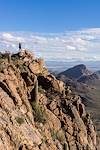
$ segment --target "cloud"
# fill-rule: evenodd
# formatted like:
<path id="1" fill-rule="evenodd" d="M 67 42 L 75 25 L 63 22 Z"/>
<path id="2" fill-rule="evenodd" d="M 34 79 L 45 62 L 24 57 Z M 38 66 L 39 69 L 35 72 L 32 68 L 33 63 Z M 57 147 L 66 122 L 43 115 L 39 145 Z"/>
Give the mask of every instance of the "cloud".
<path id="1" fill-rule="evenodd" d="M 9 33 L 4 33 L 3 32 L 2 37 L 5 37 L 3 38 L 9 40 L 13 38 L 13 36 Z"/>
<path id="2" fill-rule="evenodd" d="M 22 37 L 14 36 L 10 33 L 5 33 L 7 32 L 1 34 L 2 39 L 10 42 L 25 42 L 25 39 Z"/>
<path id="3" fill-rule="evenodd" d="M 60 61 L 58 60 L 74 61 L 78 60 L 77 61 L 81 60 L 84 61 L 88 61 L 92 60 L 94 61 L 99 60 L 100 62 L 100 28 L 91 28 L 87 29 L 84 29 L 76 31 L 67 31 L 64 33 L 52 33 L 44 34 L 46 33 L 39 34 L 41 33 L 23 32 L 0 32 L 0 49 L 3 50 L 9 50 L 14 51 L 18 49 L 18 43 L 21 42 L 23 48 L 27 48 L 33 51 L 37 56 L 45 58 L 47 60 L 55 60 Z"/>
<path id="4" fill-rule="evenodd" d="M 73 46 L 67 45 L 66 48 L 70 50 L 75 50 L 77 49 Z"/>

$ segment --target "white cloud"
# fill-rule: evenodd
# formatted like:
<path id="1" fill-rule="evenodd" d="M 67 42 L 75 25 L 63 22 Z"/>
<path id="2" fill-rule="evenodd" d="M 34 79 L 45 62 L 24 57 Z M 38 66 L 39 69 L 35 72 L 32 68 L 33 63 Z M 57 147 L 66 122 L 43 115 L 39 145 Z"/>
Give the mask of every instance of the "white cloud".
<path id="1" fill-rule="evenodd" d="M 7 33 L 5 32 L 1 34 L 1 38 L 5 41 L 14 42 L 25 42 L 25 41 L 24 37 L 15 36 L 10 33 Z"/>
<path id="2" fill-rule="evenodd" d="M 70 50 L 75 50 L 77 49 L 73 46 L 67 45 L 66 48 Z"/>
<path id="3" fill-rule="evenodd" d="M 18 49 L 18 43 L 21 42 L 23 48 L 27 48 L 31 50 L 36 53 L 37 56 L 40 56 L 46 59 L 46 60 L 50 60 L 54 59 L 59 60 L 66 60 L 70 61 L 81 60 L 88 61 L 92 60 L 97 61 L 95 60 L 100 60 L 100 28 L 91 28 L 89 29 L 85 29 L 77 31 L 68 31 L 64 33 L 59 33 L 55 34 L 51 33 L 47 34 L 34 33 L 22 32 L 1 32 L 0 35 L 0 49 L 3 50 L 9 50 L 14 51 Z"/>
<path id="4" fill-rule="evenodd" d="M 3 39 L 8 39 L 8 40 L 13 38 L 13 36 L 9 33 L 4 33 L 1 35 L 5 38 Z"/>

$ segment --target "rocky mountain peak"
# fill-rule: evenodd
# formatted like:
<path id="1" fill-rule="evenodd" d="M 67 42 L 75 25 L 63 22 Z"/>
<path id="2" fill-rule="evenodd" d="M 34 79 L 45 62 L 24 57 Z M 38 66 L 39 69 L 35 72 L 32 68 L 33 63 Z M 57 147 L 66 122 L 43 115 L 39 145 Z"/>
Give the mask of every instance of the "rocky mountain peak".
<path id="1" fill-rule="evenodd" d="M 79 64 L 81 65 L 78 65 L 68 69 L 68 70 L 65 71 L 60 73 L 59 76 L 60 78 L 62 75 L 71 79 L 75 79 L 76 80 L 85 75 L 89 75 L 93 73 L 87 69 L 87 67 L 83 64 Z"/>
<path id="2" fill-rule="evenodd" d="M 81 101 L 81 98 L 73 93 L 70 88 L 70 86 L 65 86 L 64 82 L 57 80 L 55 76 L 48 72 L 47 68 L 45 67 L 43 59 L 36 59 L 34 55 L 29 52 L 25 50 L 26 51 L 21 51 L 15 54 L 1 54 L 0 59 L 0 149 L 3 150 L 35 150 L 68 150 L 87 149 L 96 150 L 96 132 L 89 114 L 86 113 L 84 105 Z"/>
<path id="3" fill-rule="evenodd" d="M 81 70 L 86 70 L 87 69 L 85 65 L 84 64 L 80 64 L 74 67 L 75 68 L 79 68 Z"/>

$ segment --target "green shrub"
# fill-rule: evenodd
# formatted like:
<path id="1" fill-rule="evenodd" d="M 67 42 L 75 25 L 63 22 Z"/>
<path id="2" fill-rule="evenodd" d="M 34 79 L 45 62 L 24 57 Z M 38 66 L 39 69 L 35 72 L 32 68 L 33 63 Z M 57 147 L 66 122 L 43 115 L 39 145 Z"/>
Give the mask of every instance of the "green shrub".
<path id="1" fill-rule="evenodd" d="M 42 140 L 42 144 L 45 144 L 47 142 L 47 138 L 46 137 L 42 137 L 44 138 L 40 140 Z"/>
<path id="2" fill-rule="evenodd" d="M 17 66 L 21 72 L 26 72 L 24 65 L 25 64 L 18 64 L 18 66 Z"/>
<path id="3" fill-rule="evenodd" d="M 52 139 L 54 142 L 57 138 L 57 135 L 54 129 L 52 129 L 50 130 Z"/>
<path id="4" fill-rule="evenodd" d="M 65 140 L 65 134 L 63 130 L 61 129 L 59 132 L 58 130 L 57 137 L 60 142 L 64 142 Z"/>
<path id="5" fill-rule="evenodd" d="M 16 118 L 17 123 L 21 125 L 22 124 L 24 123 L 24 119 L 20 117 L 16 117 L 15 120 Z"/>
<path id="6" fill-rule="evenodd" d="M 88 144 L 86 148 L 88 149 L 86 150 L 92 150 L 90 146 Z"/>
<path id="7" fill-rule="evenodd" d="M 15 61 L 20 59 L 18 55 L 12 55 L 11 58 L 12 61 Z"/>
<path id="8" fill-rule="evenodd" d="M 46 116 L 44 112 L 40 106 L 35 102 L 30 103 L 32 104 L 33 112 L 34 116 L 34 120 L 37 122 L 42 123 L 44 124 L 46 121 Z"/>
<path id="9" fill-rule="evenodd" d="M 38 89 L 39 93 L 44 94 L 44 89 L 42 89 L 42 86 L 39 86 Z"/>
<path id="10" fill-rule="evenodd" d="M 0 65 L 0 72 L 2 72 L 5 68 L 6 70 L 6 64 L 5 66 L 2 62 Z"/>
<path id="11" fill-rule="evenodd" d="M 48 97 L 48 101 L 53 101 L 55 98 L 56 97 L 52 94 L 48 94 L 47 97 Z"/>

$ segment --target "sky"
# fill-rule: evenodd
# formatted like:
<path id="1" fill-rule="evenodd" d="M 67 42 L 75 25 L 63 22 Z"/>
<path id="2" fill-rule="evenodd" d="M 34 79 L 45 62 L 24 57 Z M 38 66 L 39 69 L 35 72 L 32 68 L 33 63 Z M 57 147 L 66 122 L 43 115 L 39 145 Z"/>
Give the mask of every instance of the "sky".
<path id="1" fill-rule="evenodd" d="M 44 32 L 48 33 L 53 32 L 63 32 L 67 30 L 78 30 L 84 28 L 96 28 L 100 27 L 100 19 L 99 21 L 100 15 L 100 0 L 0 0 L 0 31 L 22 31 L 41 32 L 45 33 Z"/>
<path id="2" fill-rule="evenodd" d="M 18 50 L 18 43 L 21 42 L 22 44 L 22 48 L 26 48 L 31 50 L 31 51 L 35 52 L 36 56 L 42 57 L 46 60 L 67 61 L 71 62 L 74 61 L 100 61 L 100 4 L 100 0 L 0 0 L 0 51 L 9 50 L 13 52 Z"/>

